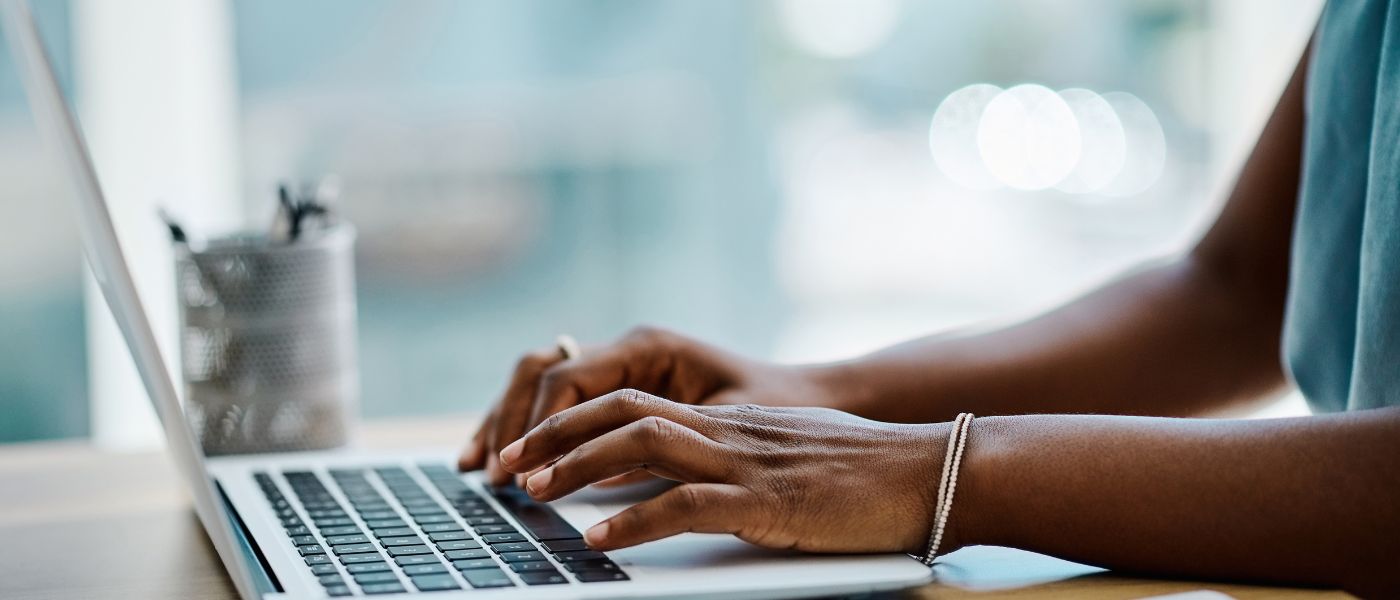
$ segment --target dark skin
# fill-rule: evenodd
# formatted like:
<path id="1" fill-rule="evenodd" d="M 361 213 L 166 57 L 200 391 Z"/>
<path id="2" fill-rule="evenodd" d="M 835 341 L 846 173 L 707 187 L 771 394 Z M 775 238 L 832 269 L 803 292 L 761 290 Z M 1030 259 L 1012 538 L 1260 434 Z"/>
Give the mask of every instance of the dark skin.
<path id="1" fill-rule="evenodd" d="M 1400 596 L 1400 408 L 1301 418 L 1258 421 L 1166 418 L 1217 415 L 1246 407 L 1286 385 L 1279 352 L 1302 146 L 1304 55 L 1214 227 L 1187 255 L 1138 271 L 1034 320 L 979 336 L 930 336 L 847 362 L 791 368 L 749 360 L 674 334 L 646 328 L 569 361 L 550 348 L 524 358 L 506 393 L 461 458 L 462 469 L 486 468 L 492 482 L 505 484 L 514 472 L 532 496 L 549 501 L 598 481 L 608 485 L 657 475 L 682 484 L 588 530 L 589 544 L 609 550 L 688 531 L 726 532 L 763 546 L 830 552 L 924 551 L 949 424 L 958 411 L 975 411 L 943 552 L 977 543 L 1011 546 L 1123 571 L 1173 576 L 1343 587 L 1363 595 Z"/>

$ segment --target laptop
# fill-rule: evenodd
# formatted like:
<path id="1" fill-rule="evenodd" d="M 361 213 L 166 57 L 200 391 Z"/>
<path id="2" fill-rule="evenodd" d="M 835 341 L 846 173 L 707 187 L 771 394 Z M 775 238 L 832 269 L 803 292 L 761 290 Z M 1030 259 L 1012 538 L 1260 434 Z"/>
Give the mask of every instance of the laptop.
<path id="1" fill-rule="evenodd" d="M 160 419 L 175 464 L 191 492 L 196 513 L 243 600 L 381 595 L 500 598 L 607 598 L 630 597 L 759 598 L 847 595 L 904 588 L 929 582 L 932 571 L 906 555 L 819 556 L 757 548 L 729 536 L 689 534 L 605 554 L 586 547 L 579 532 L 639 499 L 589 489 L 550 504 L 536 503 L 517 488 L 491 488 L 477 475 L 456 472 L 452 449 L 396 454 L 344 451 L 205 457 L 186 419 L 126 263 L 77 121 L 63 97 L 25 0 L 0 0 L 5 34 L 20 65 L 26 91 L 44 139 L 60 153 L 74 188 L 85 256 L 134 359 L 142 381 Z"/>

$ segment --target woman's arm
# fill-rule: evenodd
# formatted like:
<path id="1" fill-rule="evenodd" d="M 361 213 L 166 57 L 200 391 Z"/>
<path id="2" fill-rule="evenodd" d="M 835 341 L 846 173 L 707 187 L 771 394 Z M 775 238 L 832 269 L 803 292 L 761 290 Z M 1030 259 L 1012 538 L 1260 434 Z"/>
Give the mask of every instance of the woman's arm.
<path id="1" fill-rule="evenodd" d="M 1303 87 L 1309 57 L 1304 54 L 1215 225 L 1190 253 L 1169 263 L 1139 271 L 1035 320 L 976 336 L 935 336 L 906 343 L 850 362 L 813 369 L 841 399 L 835 407 L 880 420 L 902 422 L 944 422 L 965 409 L 981 414 L 1090 413 L 1184 416 L 1203 414 L 1258 399 L 1285 383 L 1279 359 L 1293 217 L 1299 179 L 1303 123 Z"/>
<path id="2" fill-rule="evenodd" d="M 1150 417 L 1057 415 L 978 418 L 972 422 L 942 550 L 976 544 L 1003 544 L 1120 570 L 1174 576 L 1340 586 L 1367 596 L 1400 597 L 1400 407 L 1335 415 L 1273 420 L 1209 420 Z M 729 533 L 763 546 L 822 552 L 925 551 L 950 427 L 946 424 L 900 425 L 864 420 L 838 411 L 740 406 L 689 406 L 626 389 L 557 413 L 501 452 L 500 460 L 512 473 L 530 473 L 524 487 L 535 499 L 551 501 L 598 481 L 639 469 L 683 484 L 591 527 L 584 535 L 591 547 L 609 550 L 687 532 Z"/>
<path id="3" fill-rule="evenodd" d="M 1028 416 L 976 419 L 972 425 L 949 526 L 956 545 L 991 544 L 1021 548 L 1118 570 L 1197 578 L 1252 580 L 1339 586 L 1366 596 L 1400 596 L 1400 407 L 1305 418 L 1248 421 L 1096 416 Z"/>

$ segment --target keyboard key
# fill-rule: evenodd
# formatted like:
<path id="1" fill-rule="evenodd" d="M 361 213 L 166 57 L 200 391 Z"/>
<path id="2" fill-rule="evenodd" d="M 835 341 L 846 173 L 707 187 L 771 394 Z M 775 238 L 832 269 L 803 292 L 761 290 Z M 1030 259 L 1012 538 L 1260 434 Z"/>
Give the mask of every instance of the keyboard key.
<path id="1" fill-rule="evenodd" d="M 355 582 L 362 585 L 376 583 L 393 582 L 397 582 L 398 578 L 394 573 L 387 571 L 372 572 L 353 575 Z"/>
<path id="2" fill-rule="evenodd" d="M 423 540 L 414 534 L 409 536 L 387 537 L 380 539 L 381 544 L 387 547 L 404 546 L 423 545 Z"/>
<path id="3" fill-rule="evenodd" d="M 513 527 L 503 524 L 487 524 L 485 525 L 477 525 L 472 528 L 476 531 L 476 533 L 484 535 L 490 534 L 507 533 L 515 533 L 516 531 Z"/>
<path id="4" fill-rule="evenodd" d="M 349 526 L 355 524 L 352 520 L 346 517 L 331 517 L 333 518 L 328 518 L 313 520 L 318 528 L 324 529 L 331 527 Z"/>
<path id="5" fill-rule="evenodd" d="M 525 537 L 518 533 L 501 533 L 499 534 L 491 534 L 483 535 L 482 538 L 485 542 L 493 544 L 497 543 L 514 542 L 525 542 Z"/>
<path id="6" fill-rule="evenodd" d="M 497 514 L 494 509 L 484 506 L 466 506 L 458 508 L 458 513 L 464 517 L 477 517 L 496 516 Z"/>
<path id="7" fill-rule="evenodd" d="M 423 506 L 438 506 L 438 503 L 430 497 L 422 496 L 423 497 L 412 498 L 408 500 L 401 500 L 400 503 L 406 507 Z"/>
<path id="8" fill-rule="evenodd" d="M 439 515 L 445 515 L 448 513 L 436 505 L 430 506 L 416 506 L 407 508 L 406 512 L 412 516 Z"/>
<path id="9" fill-rule="evenodd" d="M 411 577 L 419 575 L 447 573 L 447 569 L 439 563 L 434 564 L 412 565 L 403 568 L 404 573 Z"/>
<path id="10" fill-rule="evenodd" d="M 519 562 L 538 561 L 546 560 L 544 555 L 536 551 L 531 551 L 527 552 L 505 552 L 500 554 L 501 559 L 509 563 Z"/>
<path id="11" fill-rule="evenodd" d="M 443 551 L 443 555 L 450 560 L 473 559 L 489 559 L 491 555 L 486 550 L 480 549 L 465 549 L 461 550 Z"/>
<path id="12" fill-rule="evenodd" d="M 435 542 L 461 540 L 468 540 L 472 538 L 469 535 L 463 531 L 456 531 L 437 532 L 429 534 L 429 539 Z"/>
<path id="13" fill-rule="evenodd" d="M 319 518 L 334 517 L 344 517 L 348 516 L 344 511 L 338 508 L 333 509 L 316 509 L 308 510 L 307 515 L 314 520 Z"/>
<path id="14" fill-rule="evenodd" d="M 575 572 L 574 575 L 578 580 L 585 583 L 594 582 L 621 581 L 629 580 L 629 577 L 620 571 L 606 571 L 594 570 L 592 571 L 583 571 Z"/>
<path id="15" fill-rule="evenodd" d="M 528 572 L 518 574 L 527 585 L 542 585 L 563 584 L 567 583 L 566 578 L 556 571 L 542 572 Z"/>
<path id="16" fill-rule="evenodd" d="M 344 582 L 338 574 L 330 574 L 328 575 L 323 575 L 318 577 L 318 581 L 324 586 L 331 586 L 344 585 Z"/>
<path id="17" fill-rule="evenodd" d="M 323 528 L 320 531 L 322 535 L 329 536 L 354 535 L 362 533 L 357 526 L 350 525 L 352 526 L 343 526 Z"/>
<path id="18" fill-rule="evenodd" d="M 319 545 L 311 544 L 313 545 L 306 545 L 298 546 L 298 551 L 300 555 L 305 556 L 317 554 L 325 554 L 325 550 Z"/>
<path id="19" fill-rule="evenodd" d="M 397 583 L 377 583 L 361 586 L 361 590 L 366 594 L 380 594 L 401 593 L 405 593 L 405 588 L 401 585 Z"/>
<path id="20" fill-rule="evenodd" d="M 333 547 L 332 549 L 335 554 L 340 555 L 366 553 L 372 553 L 377 551 L 376 545 L 369 543 L 361 543 L 359 544 L 351 544 Z"/>
<path id="21" fill-rule="evenodd" d="M 291 528 L 300 526 L 304 526 L 304 523 L 297 517 L 294 516 L 290 517 L 282 517 L 280 520 L 281 525 L 286 528 Z"/>
<path id="22" fill-rule="evenodd" d="M 584 551 L 564 552 L 556 553 L 555 557 L 559 562 L 567 564 L 571 562 L 602 559 L 607 557 L 603 553 L 589 550 Z"/>
<path id="23" fill-rule="evenodd" d="M 322 575 L 334 574 L 339 573 L 333 564 L 327 563 L 321 563 L 323 564 L 311 565 L 311 569 L 312 573 L 319 576 Z"/>
<path id="24" fill-rule="evenodd" d="M 545 550 L 551 553 L 568 552 L 588 550 L 587 544 L 581 539 L 570 539 L 566 540 L 552 540 L 539 543 Z"/>
<path id="25" fill-rule="evenodd" d="M 498 569 L 481 569 L 477 570 L 469 570 L 461 572 L 462 576 L 475 588 L 509 587 L 514 585 L 508 576 L 502 571 Z"/>
<path id="26" fill-rule="evenodd" d="M 446 551 L 453 550 L 476 549 L 481 547 L 479 543 L 471 540 L 457 540 L 455 541 L 450 541 L 436 542 L 436 546 L 441 550 Z"/>
<path id="27" fill-rule="evenodd" d="M 299 546 L 304 545 L 313 545 L 319 543 L 316 537 L 312 535 L 300 535 L 291 537 L 294 544 Z"/>
<path id="28" fill-rule="evenodd" d="M 286 529 L 288 535 L 291 536 L 307 535 L 311 533 L 310 529 L 303 525 L 297 525 L 299 526 L 290 527 Z"/>
<path id="29" fill-rule="evenodd" d="M 546 571 L 557 572 L 551 563 L 546 561 L 529 561 L 525 562 L 510 563 L 509 566 L 512 570 L 518 573 L 525 572 Z"/>
<path id="30" fill-rule="evenodd" d="M 329 564 L 332 560 L 327 556 L 323 554 L 319 554 L 317 555 L 313 555 L 305 556 L 305 562 L 309 565 Z"/>
<path id="31" fill-rule="evenodd" d="M 535 550 L 535 547 L 530 542 L 507 542 L 503 543 L 490 544 L 491 550 L 497 553 L 518 552 L 526 552 Z"/>
<path id="32" fill-rule="evenodd" d="M 417 545 L 415 546 L 396 546 L 387 548 L 386 550 L 389 556 L 396 557 L 425 554 L 431 554 L 432 550 L 428 547 L 424 545 Z"/>
<path id="33" fill-rule="evenodd" d="M 428 533 L 451 532 L 458 532 L 463 531 L 460 526 L 455 523 L 435 523 L 422 526 L 423 530 Z"/>
<path id="34" fill-rule="evenodd" d="M 368 543 L 370 541 L 366 536 L 357 534 L 355 535 L 333 536 L 326 538 L 327 543 L 332 546 L 338 546 L 343 545 Z"/>
<path id="35" fill-rule="evenodd" d="M 478 569 L 499 569 L 499 565 L 493 560 L 489 558 L 480 558 L 478 559 L 456 560 L 452 562 L 453 567 L 459 570 L 464 571 Z"/>
<path id="36" fill-rule="evenodd" d="M 407 527 L 407 524 L 402 520 L 398 518 L 391 518 L 389 519 L 366 519 L 366 525 L 372 529 L 399 527 Z"/>
<path id="37" fill-rule="evenodd" d="M 452 522 L 453 518 L 443 512 L 442 514 L 420 515 L 412 518 L 419 524 L 443 523 Z"/>
<path id="38" fill-rule="evenodd" d="M 572 572 L 595 570 L 606 570 L 615 571 L 620 570 L 618 566 L 610 560 L 606 559 L 600 559 L 598 560 L 582 561 L 567 563 L 563 565 L 566 569 Z"/>
<path id="39" fill-rule="evenodd" d="M 444 574 L 432 574 L 413 577 L 410 579 L 414 586 L 421 591 L 438 591 L 445 590 L 460 589 L 460 587 L 450 575 Z"/>
<path id="40" fill-rule="evenodd" d="M 394 511 L 390 510 L 385 510 L 383 511 L 368 511 L 361 513 L 361 517 L 366 521 L 398 518 L 398 514 Z"/>
<path id="41" fill-rule="evenodd" d="M 339 585 L 337 586 L 329 586 L 325 588 L 327 595 L 333 597 L 352 596 L 352 591 L 346 585 Z"/>
<path id="42" fill-rule="evenodd" d="M 384 558 L 376 552 L 374 553 L 351 554 L 340 556 L 339 559 L 341 563 L 346 565 L 376 562 L 381 562 Z"/>
<path id="43" fill-rule="evenodd" d="M 422 554 L 418 555 L 412 555 L 395 557 L 394 562 L 400 566 L 405 567 L 413 565 L 432 564 L 440 564 L 438 558 L 431 554 Z"/>
<path id="44" fill-rule="evenodd" d="M 498 516 L 480 516 L 478 517 L 469 517 L 465 519 L 468 524 L 473 526 L 484 525 L 505 524 L 504 520 Z M 580 537 L 576 535 L 572 537 Z"/>
<path id="45" fill-rule="evenodd" d="M 372 529 L 374 535 L 379 538 L 384 538 L 415 535 L 416 532 L 411 528 L 407 527 L 393 527 L 389 528 Z"/>
<path id="46" fill-rule="evenodd" d="M 493 495 L 498 502 L 515 517 L 533 538 L 540 541 L 556 539 L 573 539 L 583 537 L 577 530 L 548 506 L 530 499 L 523 491 L 516 488 L 499 488 L 493 491 Z"/>
<path id="47" fill-rule="evenodd" d="M 358 564 L 347 565 L 346 570 L 353 575 L 358 574 L 391 571 L 390 565 L 381 561 L 373 562 Z"/>

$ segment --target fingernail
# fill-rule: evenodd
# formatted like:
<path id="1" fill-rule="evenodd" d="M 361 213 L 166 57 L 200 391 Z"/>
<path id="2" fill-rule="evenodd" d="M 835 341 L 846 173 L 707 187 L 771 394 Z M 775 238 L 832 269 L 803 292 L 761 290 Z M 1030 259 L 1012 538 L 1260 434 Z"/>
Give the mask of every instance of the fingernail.
<path id="1" fill-rule="evenodd" d="M 591 548 L 603 544 L 606 539 L 610 526 L 608 521 L 604 521 L 588 529 L 585 533 L 585 541 Z"/>
<path id="2" fill-rule="evenodd" d="M 526 490 L 533 494 L 537 494 L 547 489 L 552 477 L 554 468 L 548 468 L 528 478 L 526 482 Z"/>
<path id="3" fill-rule="evenodd" d="M 516 440 L 510 444 L 500 452 L 500 459 L 502 463 L 507 464 L 513 463 L 518 460 L 523 452 L 523 440 Z"/>

